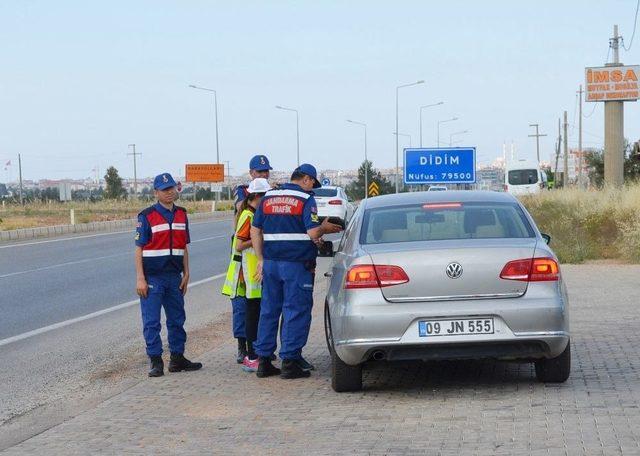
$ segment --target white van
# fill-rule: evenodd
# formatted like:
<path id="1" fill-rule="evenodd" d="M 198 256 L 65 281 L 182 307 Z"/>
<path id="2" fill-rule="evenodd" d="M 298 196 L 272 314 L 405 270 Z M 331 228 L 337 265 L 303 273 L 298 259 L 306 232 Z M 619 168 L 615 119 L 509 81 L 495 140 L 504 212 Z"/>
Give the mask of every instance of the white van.
<path id="1" fill-rule="evenodd" d="M 513 195 L 532 194 L 538 193 L 543 189 L 547 187 L 547 181 L 546 174 L 540 168 L 538 164 L 525 160 L 519 160 L 508 165 L 505 175 L 505 183 L 504 187 L 505 191 Z"/>

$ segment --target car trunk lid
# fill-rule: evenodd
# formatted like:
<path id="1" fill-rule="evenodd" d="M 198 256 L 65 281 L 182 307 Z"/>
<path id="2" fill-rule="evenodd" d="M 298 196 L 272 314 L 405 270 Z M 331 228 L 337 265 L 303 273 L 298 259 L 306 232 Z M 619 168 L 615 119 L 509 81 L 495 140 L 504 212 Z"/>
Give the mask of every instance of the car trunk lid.
<path id="1" fill-rule="evenodd" d="M 386 300 L 396 302 L 463 300 L 519 297 L 526 292 L 528 282 L 500 279 L 502 268 L 510 261 L 533 257 L 537 240 L 533 238 L 503 238 L 501 239 L 469 239 L 450 241 L 428 241 L 374 244 L 363 246 L 375 265 L 393 265 L 400 266 L 410 278 L 408 283 L 381 288 L 382 292 Z"/>

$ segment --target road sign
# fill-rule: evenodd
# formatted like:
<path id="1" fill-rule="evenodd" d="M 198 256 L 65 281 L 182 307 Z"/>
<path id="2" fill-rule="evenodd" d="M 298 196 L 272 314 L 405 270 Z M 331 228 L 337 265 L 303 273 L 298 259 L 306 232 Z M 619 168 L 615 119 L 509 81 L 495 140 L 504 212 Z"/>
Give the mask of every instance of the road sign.
<path id="1" fill-rule="evenodd" d="M 451 148 L 440 148 L 404 149 L 404 184 L 445 184 L 476 183 L 476 147 L 453 147 Z"/>
<path id="2" fill-rule="evenodd" d="M 322 186 L 327 186 L 331 185 L 331 182 L 329 178 L 323 178 L 321 182 Z"/>
<path id="3" fill-rule="evenodd" d="M 222 191 L 222 187 L 223 187 L 222 183 L 212 183 L 211 186 L 211 191 L 214 193 L 221 193 Z"/>
<path id="4" fill-rule="evenodd" d="M 372 181 L 368 188 L 368 196 L 378 196 L 379 194 L 379 188 L 378 184 L 374 181 L 373 183 Z"/>
<path id="5" fill-rule="evenodd" d="M 224 164 L 186 164 L 185 167 L 186 182 L 224 182 Z"/>

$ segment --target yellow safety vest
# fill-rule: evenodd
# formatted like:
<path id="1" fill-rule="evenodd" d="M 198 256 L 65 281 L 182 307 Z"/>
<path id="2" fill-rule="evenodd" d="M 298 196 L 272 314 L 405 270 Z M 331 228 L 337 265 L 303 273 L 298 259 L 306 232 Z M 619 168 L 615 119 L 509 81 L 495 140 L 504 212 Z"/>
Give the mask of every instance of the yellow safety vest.
<path id="1" fill-rule="evenodd" d="M 232 245 L 232 250 L 230 263 L 222 290 L 222 294 L 226 295 L 232 298 L 239 296 L 245 296 L 250 299 L 257 298 L 261 298 L 261 283 L 256 281 L 254 277 L 257 271 L 257 267 L 258 259 L 252 247 L 240 252 L 236 250 L 237 240 L 234 234 Z M 241 213 L 237 223 L 236 230 L 244 224 L 248 218 L 251 224 L 254 214 L 251 210 L 247 209 Z M 240 280 L 242 275 L 244 281 Z"/>

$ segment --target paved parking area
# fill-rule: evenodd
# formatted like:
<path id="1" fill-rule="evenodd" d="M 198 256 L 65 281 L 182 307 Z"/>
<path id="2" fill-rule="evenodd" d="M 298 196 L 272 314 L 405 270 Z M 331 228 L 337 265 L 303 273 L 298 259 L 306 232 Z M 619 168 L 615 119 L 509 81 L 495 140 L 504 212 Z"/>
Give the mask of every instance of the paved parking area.
<path id="1" fill-rule="evenodd" d="M 7 454 L 349 454 L 488 454 L 575 455 L 584 454 L 640 454 L 640 359 L 638 354 L 640 309 L 639 286 L 640 266 L 616 265 L 563 266 L 572 301 L 572 344 L 574 367 L 569 381 L 561 385 L 546 385 L 536 382 L 532 366 L 492 362 L 458 362 L 379 364 L 365 371 L 365 391 L 352 394 L 336 394 L 330 389 L 329 360 L 324 342 L 321 313 L 322 285 L 318 286 L 313 333 L 305 355 L 319 368 L 310 379 L 290 381 L 273 378 L 261 380 L 240 371 L 234 361 L 232 340 L 204 355 L 205 369 L 195 373 L 167 374 L 163 379 L 147 379 L 96 408 L 7 450 Z"/>

